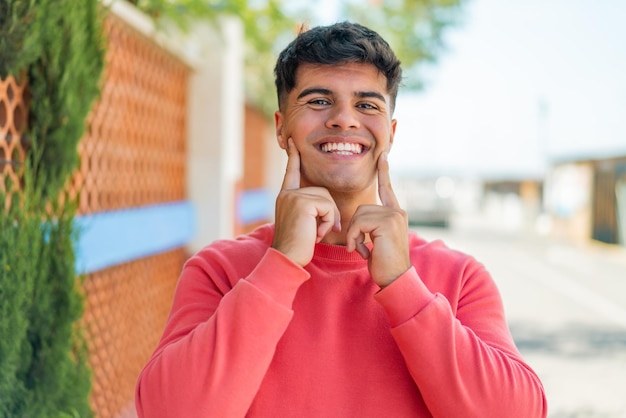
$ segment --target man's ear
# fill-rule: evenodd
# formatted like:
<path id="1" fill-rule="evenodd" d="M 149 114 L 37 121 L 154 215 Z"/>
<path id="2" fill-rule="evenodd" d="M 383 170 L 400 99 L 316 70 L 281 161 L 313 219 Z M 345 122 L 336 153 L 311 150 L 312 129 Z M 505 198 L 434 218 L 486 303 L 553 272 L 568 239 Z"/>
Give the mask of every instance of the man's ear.
<path id="1" fill-rule="evenodd" d="M 284 138 L 283 133 L 283 124 L 284 120 L 283 115 L 280 111 L 276 111 L 274 114 L 276 134 L 277 139 L 279 146 L 283 149 L 287 149 L 287 138 Z"/>
<path id="2" fill-rule="evenodd" d="M 391 120 L 391 125 L 389 143 L 389 149 L 386 151 L 390 151 L 393 144 L 396 130 L 397 122 L 396 118 Z"/>

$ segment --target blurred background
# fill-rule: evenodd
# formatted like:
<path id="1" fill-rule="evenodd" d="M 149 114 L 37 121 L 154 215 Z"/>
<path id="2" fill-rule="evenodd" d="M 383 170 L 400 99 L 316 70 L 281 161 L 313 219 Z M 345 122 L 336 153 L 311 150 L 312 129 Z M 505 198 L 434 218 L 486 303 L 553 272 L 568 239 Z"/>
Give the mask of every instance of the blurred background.
<path id="1" fill-rule="evenodd" d="M 626 38 L 626 28 L 620 23 L 626 16 L 625 2 L 475 0 L 465 4 L 462 22 L 445 33 L 445 46 L 435 64 L 427 66 L 425 90 L 404 95 L 397 106 L 398 134 L 390 156 L 411 222 L 420 233 L 477 256 L 493 274 L 501 290 L 513 335 L 526 359 L 538 371 L 546 387 L 551 417 L 625 417 L 626 405 L 621 387 L 626 381 L 626 251 L 626 113 L 626 53 L 622 40 Z"/>
<path id="2" fill-rule="evenodd" d="M 52 62 L 101 62 L 101 68 L 78 72 L 99 88 L 93 104 L 80 105 L 86 114 L 77 119 L 86 128 L 76 136 L 76 147 L 64 145 L 77 160 L 42 155 L 46 193 L 76 203 L 75 266 L 85 298 L 81 324 L 85 330 L 92 384 L 89 401 L 96 417 L 134 417 L 133 393 L 135 380 L 161 335 L 178 275 L 186 258 L 213 240 L 234 237 L 272 220 L 274 200 L 283 178 L 286 157 L 276 144 L 273 116 L 276 104 L 272 70 L 277 53 L 304 27 L 344 20 L 360 21 L 384 35 L 403 61 L 405 80 L 394 114 L 399 123 L 390 159 L 394 188 L 409 217 L 410 227 L 425 238 L 442 240 L 449 246 L 472 255 L 485 264 L 501 290 L 511 330 L 523 356 L 543 379 L 552 417 L 626 417 L 626 67 L 626 1 L 548 0 L 322 1 L 271 1 L 139 0 L 85 1 L 102 5 L 102 41 L 94 42 L 97 58 L 90 58 L 88 47 L 59 51 L 60 61 L 23 49 L 35 43 L 29 26 L 62 5 L 43 1 L 30 3 L 8 2 L 20 24 L 2 26 L 11 20 L 0 13 L 0 32 L 6 40 L 0 53 L 0 184 L 8 208 L 25 185 L 23 163 L 38 140 L 68 144 L 69 134 L 45 135 L 55 130 L 37 131 L 43 120 L 66 120 L 72 112 L 50 116 L 65 100 L 37 107 L 53 91 L 66 91 L 79 77 L 41 72 Z M 81 38 L 99 25 L 76 26 L 62 40 Z M 68 171 L 55 190 L 50 179 L 60 161 Z M 39 88 L 41 82 L 64 88 Z"/>
<path id="3" fill-rule="evenodd" d="M 626 52 L 621 44 L 626 32 L 618 22 L 625 16 L 625 5 L 616 1 L 595 5 L 582 1 L 525 2 L 477 0 L 466 4 L 463 23 L 446 33 L 447 47 L 441 54 L 437 64 L 428 69 L 426 90 L 417 94 L 406 94 L 398 108 L 399 140 L 393 156 L 398 175 L 405 178 L 446 176 L 453 178 L 462 199 L 453 199 L 454 209 L 467 210 L 467 188 L 475 189 L 472 179 L 481 183 L 481 203 L 487 211 L 499 206 L 508 213 L 507 226 L 531 226 L 540 231 L 584 240 L 589 238 L 624 246 L 624 181 L 626 145 L 626 80 L 622 75 L 626 69 Z"/>

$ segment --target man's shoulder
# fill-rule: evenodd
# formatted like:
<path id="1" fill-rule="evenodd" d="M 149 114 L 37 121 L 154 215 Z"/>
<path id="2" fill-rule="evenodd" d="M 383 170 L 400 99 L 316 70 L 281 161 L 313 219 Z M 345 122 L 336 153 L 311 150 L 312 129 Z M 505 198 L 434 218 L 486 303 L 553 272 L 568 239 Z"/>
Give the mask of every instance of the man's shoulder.
<path id="1" fill-rule="evenodd" d="M 476 263 L 475 258 L 459 249 L 452 248 L 441 239 L 427 240 L 423 238 L 416 233 L 410 231 L 409 238 L 409 243 L 411 258 L 414 264 L 434 266 L 442 266 L 462 268 L 467 265 Z"/>
<path id="2" fill-rule="evenodd" d="M 248 233 L 240 235 L 233 238 L 216 240 L 201 249 L 198 254 L 208 253 L 220 253 L 229 255 L 234 254 L 250 252 L 255 252 L 258 250 L 265 251 L 272 243 L 274 228 L 272 224 L 265 224 Z"/>
<path id="3" fill-rule="evenodd" d="M 274 227 L 270 224 L 265 224 L 248 233 L 229 239 L 222 239 L 216 240 L 207 245 L 190 258 L 187 264 L 206 263 L 237 266 L 241 265 L 254 264 L 263 256 L 272 243 Z"/>
<path id="4" fill-rule="evenodd" d="M 440 256 L 451 257 L 465 257 L 467 255 L 450 247 L 441 239 L 437 239 L 427 240 L 413 231 L 409 231 L 409 246 L 412 251 Z"/>

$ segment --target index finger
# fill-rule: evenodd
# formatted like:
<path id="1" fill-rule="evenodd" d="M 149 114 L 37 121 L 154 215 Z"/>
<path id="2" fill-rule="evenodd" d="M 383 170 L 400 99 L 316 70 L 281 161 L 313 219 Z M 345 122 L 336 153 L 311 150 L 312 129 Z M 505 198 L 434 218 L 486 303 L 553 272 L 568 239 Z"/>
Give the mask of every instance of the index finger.
<path id="1" fill-rule="evenodd" d="M 285 175 L 281 188 L 281 190 L 291 190 L 300 188 L 300 163 L 299 152 L 294 143 L 292 138 L 289 138 L 287 145 L 288 159 L 286 168 Z"/>
<path id="2" fill-rule="evenodd" d="M 388 152 L 384 152 L 379 156 L 378 163 L 378 192 L 383 206 L 398 208 L 400 207 L 392 187 L 389 173 Z"/>

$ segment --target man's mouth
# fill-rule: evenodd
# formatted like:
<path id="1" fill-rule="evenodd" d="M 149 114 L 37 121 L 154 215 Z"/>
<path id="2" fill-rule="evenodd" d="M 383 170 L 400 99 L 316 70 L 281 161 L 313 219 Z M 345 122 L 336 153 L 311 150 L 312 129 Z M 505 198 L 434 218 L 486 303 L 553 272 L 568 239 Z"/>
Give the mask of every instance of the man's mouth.
<path id="1" fill-rule="evenodd" d="M 363 153 L 363 145 L 356 143 L 341 143 L 329 142 L 321 145 L 321 150 L 324 152 L 336 154 L 341 155 L 355 155 Z"/>

